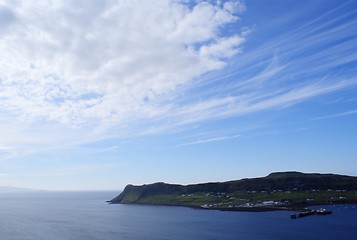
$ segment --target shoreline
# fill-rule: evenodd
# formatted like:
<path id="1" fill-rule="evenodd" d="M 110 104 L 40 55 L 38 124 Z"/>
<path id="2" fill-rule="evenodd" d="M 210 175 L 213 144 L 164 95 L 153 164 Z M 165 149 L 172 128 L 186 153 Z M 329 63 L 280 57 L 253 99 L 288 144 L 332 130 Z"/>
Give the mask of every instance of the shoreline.
<path id="1" fill-rule="evenodd" d="M 242 212 L 259 212 L 282 211 L 303 211 L 307 209 L 305 208 L 316 206 L 321 206 L 344 205 L 350 205 L 357 204 L 357 200 L 356 202 L 339 202 L 327 203 L 305 204 L 297 204 L 289 206 L 283 206 L 251 207 L 228 207 L 220 208 L 214 207 L 206 208 L 199 206 L 182 205 L 174 204 L 160 204 L 138 203 L 116 203 L 109 200 L 110 201 L 105 201 L 109 204 L 113 204 L 136 205 L 158 206 L 162 206 L 183 207 L 199 210 L 214 210 L 219 211 Z"/>

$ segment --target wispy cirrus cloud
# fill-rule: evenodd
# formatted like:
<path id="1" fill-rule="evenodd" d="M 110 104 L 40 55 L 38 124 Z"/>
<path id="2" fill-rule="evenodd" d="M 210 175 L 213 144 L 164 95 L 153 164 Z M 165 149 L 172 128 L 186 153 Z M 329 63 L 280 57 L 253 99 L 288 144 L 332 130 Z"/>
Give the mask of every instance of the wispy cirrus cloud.
<path id="1" fill-rule="evenodd" d="M 193 86 L 194 97 L 185 100 L 172 111 L 174 116 L 181 114 L 188 117 L 182 121 L 198 121 L 243 115 L 268 110 L 285 108 L 311 99 L 315 97 L 350 88 L 356 88 L 357 78 L 355 77 L 353 65 L 357 60 L 356 37 L 351 29 L 357 23 L 357 19 L 351 17 L 355 11 L 349 8 L 347 2 L 338 7 L 322 15 L 299 27 L 268 41 L 257 48 L 245 51 L 236 58 L 235 62 L 222 71 L 210 73 L 200 80 L 200 84 Z M 185 106 L 186 101 L 190 102 L 190 106 Z M 337 13 L 338 17 L 334 17 Z"/>
<path id="2" fill-rule="evenodd" d="M 334 118 L 346 116 L 357 114 L 357 110 L 350 110 L 348 111 L 342 112 L 330 115 L 319 117 L 314 118 L 311 120 L 320 120 Z"/>
<path id="3" fill-rule="evenodd" d="M 228 135 L 226 136 L 219 136 L 210 138 L 200 139 L 192 142 L 188 142 L 176 145 L 176 147 L 180 147 L 185 146 L 194 145 L 207 143 L 221 141 L 229 140 L 238 138 L 241 136 L 239 135 Z"/>

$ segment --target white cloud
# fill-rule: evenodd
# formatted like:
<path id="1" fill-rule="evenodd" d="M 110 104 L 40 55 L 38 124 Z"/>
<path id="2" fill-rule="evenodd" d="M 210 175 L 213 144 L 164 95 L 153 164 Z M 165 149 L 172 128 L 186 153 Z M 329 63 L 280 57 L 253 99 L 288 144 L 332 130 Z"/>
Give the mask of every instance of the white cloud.
<path id="1" fill-rule="evenodd" d="M 218 39 L 217 42 L 211 45 L 203 46 L 200 49 L 200 56 L 205 57 L 207 57 L 217 59 L 229 57 L 231 57 L 238 53 L 240 51 L 236 47 L 242 43 L 246 40 L 242 37 L 238 36 L 234 36 L 224 39 Z"/>
<path id="2" fill-rule="evenodd" d="M 160 96 L 169 94 L 179 87 L 186 84 L 195 77 L 224 66 L 223 58 L 229 57 L 236 53 L 239 46 L 245 39 L 236 34 L 222 38 L 220 31 L 226 24 L 239 20 L 234 14 L 233 7 L 240 8 L 240 4 L 222 5 L 205 2 L 200 2 L 192 8 L 178 1 L 165 0 L 155 1 L 62 1 L 48 0 L 34 3 L 30 1 L 6 1 L 0 10 L 0 19 L 6 18 L 8 27 L 0 39 L 0 101 L 0 109 L 10 112 L 24 120 L 32 122 L 39 118 L 71 125 L 82 124 L 92 119 L 100 121 L 104 119 L 119 122 L 138 114 L 154 114 L 156 110 L 148 111 Z"/>

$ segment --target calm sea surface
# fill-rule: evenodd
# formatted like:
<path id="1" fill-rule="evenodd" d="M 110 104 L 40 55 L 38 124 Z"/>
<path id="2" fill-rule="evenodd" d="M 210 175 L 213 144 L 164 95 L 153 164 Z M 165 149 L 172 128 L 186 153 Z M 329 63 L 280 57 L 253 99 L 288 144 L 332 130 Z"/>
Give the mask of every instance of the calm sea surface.
<path id="1" fill-rule="evenodd" d="M 314 216 L 293 220 L 289 218 L 290 212 L 283 211 L 260 213 L 228 212 L 201 210 L 179 207 L 124 205 L 109 205 L 104 202 L 115 196 L 117 192 L 48 192 L 44 193 L 22 193 L 0 194 L 0 240 L 112 240 L 123 239 L 136 240 L 185 239 L 254 240 L 265 240 L 288 239 L 292 240 L 323 239 L 357 239 L 357 205 L 335 206 L 327 206 L 333 211 L 333 215 L 323 216 Z"/>

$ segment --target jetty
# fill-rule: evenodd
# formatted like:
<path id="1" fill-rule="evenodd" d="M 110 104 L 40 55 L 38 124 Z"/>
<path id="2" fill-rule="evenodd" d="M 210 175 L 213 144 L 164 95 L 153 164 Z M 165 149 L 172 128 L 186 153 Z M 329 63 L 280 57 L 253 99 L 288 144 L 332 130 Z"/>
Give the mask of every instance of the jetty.
<path id="1" fill-rule="evenodd" d="M 333 213 L 331 212 L 333 211 L 322 208 L 317 210 L 309 209 L 305 209 L 297 213 L 294 213 L 290 215 L 290 218 L 293 219 L 300 218 L 308 216 L 317 215 L 328 215 Z"/>

